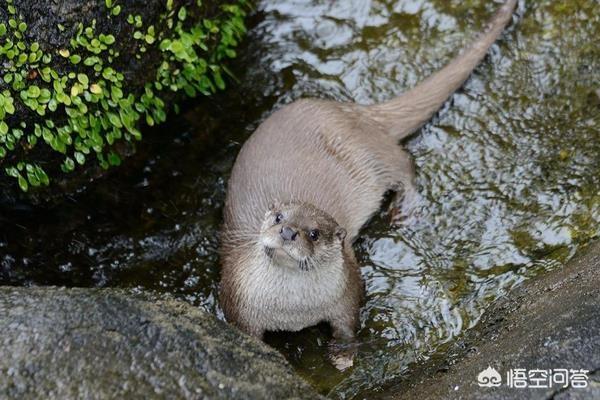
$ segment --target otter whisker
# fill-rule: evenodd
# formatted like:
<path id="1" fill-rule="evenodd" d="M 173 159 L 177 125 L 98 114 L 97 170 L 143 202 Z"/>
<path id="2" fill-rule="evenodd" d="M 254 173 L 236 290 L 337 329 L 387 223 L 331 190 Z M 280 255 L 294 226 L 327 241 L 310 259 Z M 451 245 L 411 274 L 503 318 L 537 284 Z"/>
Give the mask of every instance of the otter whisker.
<path id="1" fill-rule="evenodd" d="M 306 271 L 306 260 L 304 259 L 302 259 L 298 261 L 298 265 L 299 269 L 304 270 L 302 271 Z"/>
<path id="2" fill-rule="evenodd" d="M 311 270 L 315 269 L 316 264 L 314 259 L 311 258 L 307 258 L 307 270 Z"/>
<path id="3" fill-rule="evenodd" d="M 305 258 L 299 261 L 298 264 L 300 269 L 304 271 L 308 271 L 315 268 L 315 264 L 314 260 L 310 257 L 305 257 Z"/>
<path id="4" fill-rule="evenodd" d="M 272 260 L 275 250 L 274 248 L 269 247 L 265 246 L 264 249 L 264 251 L 268 258 Z"/>

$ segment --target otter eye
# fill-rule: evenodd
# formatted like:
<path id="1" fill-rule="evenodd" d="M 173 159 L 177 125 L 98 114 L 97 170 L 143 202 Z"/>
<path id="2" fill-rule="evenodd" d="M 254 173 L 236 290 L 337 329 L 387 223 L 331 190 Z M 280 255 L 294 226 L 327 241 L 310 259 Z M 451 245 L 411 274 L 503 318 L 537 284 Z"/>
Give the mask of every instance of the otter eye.
<path id="1" fill-rule="evenodd" d="M 320 234 L 319 230 L 315 230 L 317 229 L 313 230 L 312 229 L 309 233 L 309 236 L 312 241 L 314 241 L 318 240 Z"/>
<path id="2" fill-rule="evenodd" d="M 275 224 L 279 224 L 283 219 L 283 215 L 280 213 L 276 213 L 275 218 Z"/>

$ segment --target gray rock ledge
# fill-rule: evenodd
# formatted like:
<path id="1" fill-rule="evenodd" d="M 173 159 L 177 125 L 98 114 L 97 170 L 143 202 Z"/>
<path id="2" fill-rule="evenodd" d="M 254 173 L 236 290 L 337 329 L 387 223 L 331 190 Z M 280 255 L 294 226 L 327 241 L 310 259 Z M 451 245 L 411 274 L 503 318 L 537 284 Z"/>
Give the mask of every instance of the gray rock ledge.
<path id="1" fill-rule="evenodd" d="M 106 289 L 18 288 L 0 286 L 0 398 L 8 399 L 314 399 L 319 397 L 309 385 L 296 376 L 291 367 L 280 354 L 266 345 L 237 331 L 214 317 L 182 302 L 133 297 L 124 291 Z"/>

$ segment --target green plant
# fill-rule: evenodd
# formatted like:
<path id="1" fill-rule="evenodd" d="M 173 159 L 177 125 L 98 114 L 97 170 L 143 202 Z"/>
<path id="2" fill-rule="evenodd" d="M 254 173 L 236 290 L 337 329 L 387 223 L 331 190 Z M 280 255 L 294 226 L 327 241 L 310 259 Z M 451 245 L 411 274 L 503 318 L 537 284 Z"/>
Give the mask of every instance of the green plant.
<path id="1" fill-rule="evenodd" d="M 122 163 L 115 146 L 120 141 L 132 142 L 141 139 L 140 126 L 142 122 L 150 126 L 165 121 L 168 110 L 163 98 L 165 94 L 183 90 L 188 96 L 207 95 L 225 87 L 223 60 L 236 56 L 235 49 L 245 32 L 244 23 L 246 0 L 232 0 L 231 4 L 221 5 L 219 13 L 213 19 L 197 18 L 202 12 L 201 2 L 175 8 L 172 0 L 165 0 L 165 12 L 159 17 L 160 30 L 154 25 L 145 27 L 140 15 L 121 14 L 126 5 L 113 0 L 105 0 L 106 18 L 125 18 L 135 29 L 131 39 L 136 41 L 136 59 L 152 49 L 161 55 L 155 78 L 136 90 L 130 90 L 123 72 L 118 69 L 116 61 L 121 57 L 115 36 L 108 32 L 98 32 L 96 19 L 88 26 L 78 22 L 73 36 L 67 41 L 68 45 L 53 52 L 27 39 L 27 25 L 22 19 L 12 1 L 8 0 L 7 9 L 9 15 L 8 24 L 0 23 L 0 61 L 6 67 L 3 73 L 0 97 L 0 163 L 7 175 L 15 178 L 20 188 L 26 192 L 31 186 L 47 185 L 52 181 L 33 148 L 45 145 L 61 156 L 60 170 L 67 174 L 92 159 L 96 160 L 103 169 Z M 35 114 L 33 122 L 17 121 L 14 116 L 18 109 Z M 59 24 L 58 32 L 74 31 Z"/>

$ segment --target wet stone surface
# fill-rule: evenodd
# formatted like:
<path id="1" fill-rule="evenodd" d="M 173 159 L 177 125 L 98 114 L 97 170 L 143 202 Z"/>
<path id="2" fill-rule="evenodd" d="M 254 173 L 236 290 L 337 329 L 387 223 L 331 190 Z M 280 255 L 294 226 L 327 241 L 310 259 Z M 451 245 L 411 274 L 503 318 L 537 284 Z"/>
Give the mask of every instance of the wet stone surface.
<path id="1" fill-rule="evenodd" d="M 180 301 L 133 298 L 123 290 L 101 289 L 13 288 L 0 286 L 0 350 L 0 391 L 3 399 L 114 399 L 118 398 L 139 399 L 161 398 L 180 399 L 281 399 L 285 398 L 314 399 L 318 397 L 307 384 L 297 377 L 281 355 L 267 346 L 229 327 L 214 317 Z"/>

